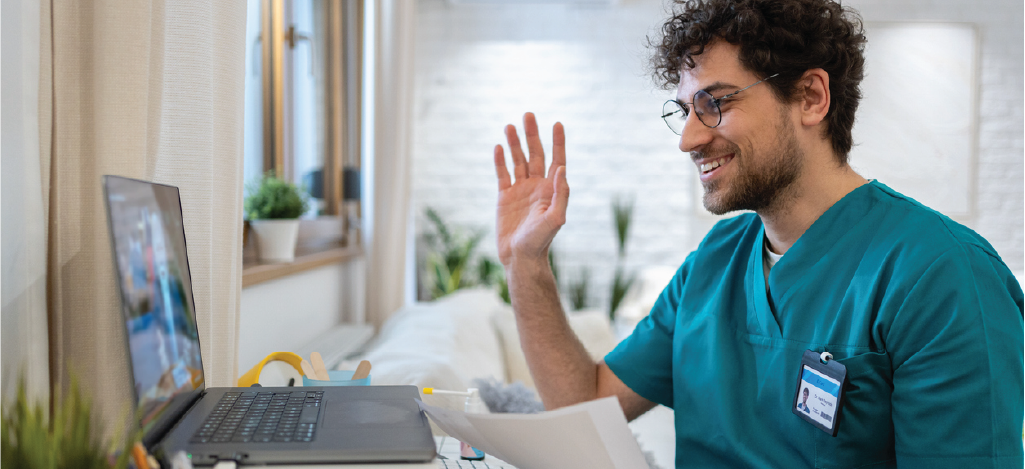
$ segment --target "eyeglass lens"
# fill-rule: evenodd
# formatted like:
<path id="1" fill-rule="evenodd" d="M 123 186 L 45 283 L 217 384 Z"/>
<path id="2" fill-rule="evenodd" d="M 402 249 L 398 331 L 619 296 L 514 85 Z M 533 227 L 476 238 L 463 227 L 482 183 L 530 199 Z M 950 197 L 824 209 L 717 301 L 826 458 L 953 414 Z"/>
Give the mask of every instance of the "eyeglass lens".
<path id="1" fill-rule="evenodd" d="M 704 90 L 700 90 L 694 94 L 692 103 L 686 103 L 692 105 L 700 121 L 705 125 L 709 127 L 717 127 L 721 121 L 721 112 L 715 98 L 710 94 Z M 663 107 L 663 118 L 672 131 L 678 135 L 682 134 L 683 129 L 689 112 L 689 106 L 685 105 L 681 107 L 679 103 L 674 100 L 668 100 Z"/>
<path id="2" fill-rule="evenodd" d="M 721 113 L 720 108 L 714 97 L 703 89 L 695 93 L 693 100 L 694 109 L 702 123 L 709 127 L 714 127 L 718 126 L 721 120 Z"/>

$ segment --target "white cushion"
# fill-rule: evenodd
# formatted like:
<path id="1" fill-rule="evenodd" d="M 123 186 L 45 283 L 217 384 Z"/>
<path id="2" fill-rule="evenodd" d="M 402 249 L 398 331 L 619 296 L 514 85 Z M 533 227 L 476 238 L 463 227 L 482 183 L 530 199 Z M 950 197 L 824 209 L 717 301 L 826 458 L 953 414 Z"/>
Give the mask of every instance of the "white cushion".
<path id="1" fill-rule="evenodd" d="M 405 384 L 449 390 L 464 391 L 472 379 L 494 377 L 502 380 L 505 375 L 503 357 L 491 320 L 492 313 L 503 304 L 497 294 L 489 290 L 472 289 L 459 291 L 436 301 L 417 303 L 399 310 L 386 322 L 362 359 L 370 360 L 372 367 L 372 384 Z"/>
<path id="2" fill-rule="evenodd" d="M 503 304 L 494 315 L 494 323 L 500 337 L 504 353 L 506 366 L 506 380 L 510 383 L 519 381 L 531 388 L 535 387 L 521 346 L 514 313 L 511 306 Z M 600 360 L 615 347 L 616 343 L 606 312 L 594 310 L 586 310 L 568 314 L 570 327 L 580 340 L 592 359 L 596 361 Z"/>

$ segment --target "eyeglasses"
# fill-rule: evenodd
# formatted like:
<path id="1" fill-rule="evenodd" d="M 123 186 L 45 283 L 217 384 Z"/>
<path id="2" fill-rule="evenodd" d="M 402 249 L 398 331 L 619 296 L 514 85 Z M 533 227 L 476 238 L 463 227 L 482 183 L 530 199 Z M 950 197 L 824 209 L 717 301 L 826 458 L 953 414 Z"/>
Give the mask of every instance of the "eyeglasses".
<path id="1" fill-rule="evenodd" d="M 721 122 L 722 115 L 720 106 L 722 102 L 745 90 L 779 75 L 778 73 L 756 82 L 748 86 L 719 98 L 715 98 L 705 90 L 698 90 L 694 95 L 691 103 L 680 103 L 673 98 L 664 103 L 662 117 L 671 130 L 678 135 L 681 135 L 690 111 L 688 105 L 692 105 L 700 121 L 709 128 L 716 128 Z"/>

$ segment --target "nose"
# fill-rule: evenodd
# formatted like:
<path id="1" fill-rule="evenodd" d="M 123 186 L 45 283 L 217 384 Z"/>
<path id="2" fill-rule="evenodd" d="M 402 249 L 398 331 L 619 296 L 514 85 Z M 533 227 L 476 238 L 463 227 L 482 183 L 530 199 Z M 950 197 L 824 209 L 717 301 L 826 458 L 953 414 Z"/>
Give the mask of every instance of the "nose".
<path id="1" fill-rule="evenodd" d="M 687 117 L 683 128 L 681 132 L 679 147 L 682 152 L 689 153 L 698 150 L 703 146 L 711 142 L 713 137 L 713 129 L 708 127 L 702 123 L 698 117 L 696 112 L 691 112 Z"/>

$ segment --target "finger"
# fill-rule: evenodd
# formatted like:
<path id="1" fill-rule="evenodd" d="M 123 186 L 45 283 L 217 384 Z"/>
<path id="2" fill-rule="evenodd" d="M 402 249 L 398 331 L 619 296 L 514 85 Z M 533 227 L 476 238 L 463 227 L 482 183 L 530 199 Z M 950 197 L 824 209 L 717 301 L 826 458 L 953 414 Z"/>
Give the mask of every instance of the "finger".
<path id="1" fill-rule="evenodd" d="M 496 172 L 500 191 L 509 188 L 511 185 L 510 175 L 507 169 L 504 158 L 503 147 L 500 145 L 496 145 L 494 152 L 494 161 L 496 168 Z"/>
<path id="2" fill-rule="evenodd" d="M 553 194 L 551 203 L 547 217 L 554 225 L 560 226 L 565 223 L 570 191 L 566 176 L 566 170 L 565 166 L 560 166 L 555 169 L 555 173 L 553 178 Z"/>
<path id="3" fill-rule="evenodd" d="M 543 148 L 541 142 L 535 117 L 533 113 L 527 112 L 524 116 L 524 122 L 525 134 L 529 155 L 528 173 L 530 177 L 545 177 L 544 171 L 545 169 L 545 157 Z"/>
<path id="4" fill-rule="evenodd" d="M 549 176 L 553 176 L 557 167 L 566 165 L 565 152 L 565 139 L 564 128 L 560 121 L 553 126 L 553 144 L 552 148 L 553 152 L 553 156 L 551 166 L 549 170 Z"/>
<path id="5" fill-rule="evenodd" d="M 515 126 L 508 124 L 505 129 L 507 139 L 510 149 L 511 157 L 514 167 L 514 173 L 517 181 L 528 177 L 527 162 L 523 152 L 517 135 Z"/>

